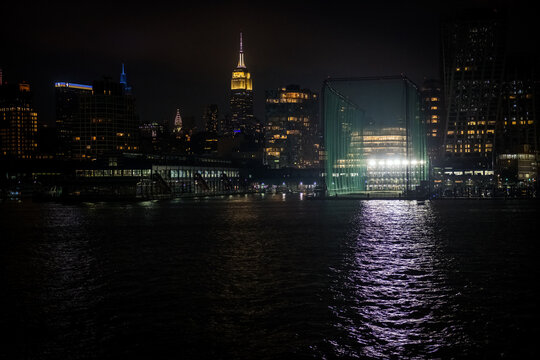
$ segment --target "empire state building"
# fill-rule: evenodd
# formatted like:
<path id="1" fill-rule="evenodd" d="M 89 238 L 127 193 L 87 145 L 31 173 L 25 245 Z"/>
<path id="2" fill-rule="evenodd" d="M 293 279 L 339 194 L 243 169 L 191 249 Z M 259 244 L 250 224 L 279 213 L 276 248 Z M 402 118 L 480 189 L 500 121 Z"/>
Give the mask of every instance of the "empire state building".
<path id="1" fill-rule="evenodd" d="M 253 134 L 259 130 L 254 120 L 253 111 L 253 91 L 251 74 L 249 72 L 245 64 L 242 39 L 242 33 L 240 33 L 240 43 L 239 58 L 237 66 L 232 72 L 230 105 L 231 111 L 231 121 L 230 125 L 232 132 L 237 133 L 242 132 L 248 134 Z"/>

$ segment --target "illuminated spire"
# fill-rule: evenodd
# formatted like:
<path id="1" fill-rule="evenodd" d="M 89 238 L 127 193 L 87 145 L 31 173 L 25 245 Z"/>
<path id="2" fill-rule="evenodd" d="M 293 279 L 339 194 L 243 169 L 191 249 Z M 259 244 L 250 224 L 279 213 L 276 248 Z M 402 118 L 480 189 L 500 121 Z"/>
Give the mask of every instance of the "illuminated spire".
<path id="1" fill-rule="evenodd" d="M 182 128 L 182 120 L 179 109 L 177 109 L 176 115 L 174 121 L 174 132 L 180 132 Z"/>
<path id="2" fill-rule="evenodd" d="M 243 44 L 242 37 L 242 32 L 240 32 L 240 46 L 239 57 L 239 61 L 237 67 L 238 68 L 246 68 L 244 60 Z"/>
<path id="3" fill-rule="evenodd" d="M 127 86 L 127 77 L 125 73 L 124 67 L 124 63 L 122 63 L 122 72 L 120 76 L 120 83 L 124 88 L 124 90 Z"/>

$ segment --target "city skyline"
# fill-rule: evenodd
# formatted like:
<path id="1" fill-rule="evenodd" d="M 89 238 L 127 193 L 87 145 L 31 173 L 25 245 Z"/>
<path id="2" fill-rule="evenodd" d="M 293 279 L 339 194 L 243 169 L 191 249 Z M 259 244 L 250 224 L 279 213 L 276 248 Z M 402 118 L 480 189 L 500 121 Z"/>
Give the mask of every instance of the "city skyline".
<path id="1" fill-rule="evenodd" d="M 16 37 L 10 37 L 3 31 L 6 54 L 0 60 L 5 79 L 11 82 L 26 80 L 33 86 L 40 123 L 54 124 L 54 81 L 85 83 L 107 76 L 118 79 L 122 63 L 133 87 L 141 122 L 172 121 L 177 107 L 183 109 L 183 116 L 201 117 L 205 105 L 216 103 L 222 116 L 230 111 L 228 103 L 230 70 L 237 63 L 238 33 L 243 31 L 245 50 L 254 79 L 255 116 L 262 120 L 264 116 L 264 91 L 294 83 L 319 92 L 324 78 L 355 75 L 361 76 L 405 74 L 418 84 L 425 78 L 439 78 L 439 18 L 454 9 L 450 6 L 416 3 L 406 6 L 391 1 L 383 13 L 383 5 L 366 5 L 361 15 L 351 15 L 346 5 L 328 9 L 319 3 L 299 3 L 291 7 L 276 1 L 271 9 L 255 4 L 240 3 L 188 5 L 168 7 L 159 3 L 141 18 L 134 9 L 118 5 L 88 7 L 76 12 L 61 4 L 41 11 L 39 6 L 25 10 L 25 15 L 32 26 L 21 29 Z M 521 3 L 474 1 L 461 4 L 456 7 L 508 5 L 511 23 L 517 14 L 523 15 L 524 9 Z M 523 48 L 523 38 L 509 34 L 512 39 L 511 50 Z M 511 28 L 514 33 L 521 33 L 532 25 L 525 21 Z M 13 26 L 20 17 L 16 16 L 2 23 L 7 29 Z M 20 13 L 19 5 L 10 4 L 11 11 Z"/>

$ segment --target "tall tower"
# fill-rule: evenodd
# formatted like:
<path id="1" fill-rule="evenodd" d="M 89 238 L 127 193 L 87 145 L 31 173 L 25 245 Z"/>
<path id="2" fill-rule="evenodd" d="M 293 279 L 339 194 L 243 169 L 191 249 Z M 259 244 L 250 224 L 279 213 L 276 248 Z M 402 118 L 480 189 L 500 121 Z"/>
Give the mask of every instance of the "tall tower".
<path id="1" fill-rule="evenodd" d="M 128 86 L 127 81 L 127 76 L 125 72 L 124 65 L 122 62 L 122 71 L 120 77 L 120 83 L 122 86 L 123 90 L 125 94 L 131 94 L 131 90 L 132 90 L 131 86 Z"/>
<path id="2" fill-rule="evenodd" d="M 182 120 L 179 109 L 177 109 L 176 115 L 175 115 L 173 131 L 175 133 L 180 133 L 182 129 Z"/>
<path id="3" fill-rule="evenodd" d="M 243 46 L 242 33 L 240 33 L 240 41 L 239 58 L 237 66 L 232 72 L 230 105 L 231 111 L 231 121 L 229 131 L 234 133 L 243 132 L 247 134 L 252 134 L 256 132 L 258 128 L 255 123 L 253 115 L 253 91 L 251 74 L 249 73 L 245 64 Z"/>

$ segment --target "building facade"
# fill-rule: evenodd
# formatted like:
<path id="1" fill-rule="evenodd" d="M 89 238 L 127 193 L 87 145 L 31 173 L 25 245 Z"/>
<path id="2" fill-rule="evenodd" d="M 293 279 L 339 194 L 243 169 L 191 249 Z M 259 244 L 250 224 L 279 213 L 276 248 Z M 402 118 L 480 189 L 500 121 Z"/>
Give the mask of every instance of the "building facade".
<path id="1" fill-rule="evenodd" d="M 32 94 L 30 90 L 30 85 L 26 83 L 4 84 L 0 85 L 0 157 L 6 159 L 30 159 L 35 158 L 38 150 L 38 135 L 37 112 L 34 110 L 32 102 Z"/>
<path id="2" fill-rule="evenodd" d="M 128 152 L 137 152 L 139 148 L 139 124 L 135 109 L 135 102 L 132 95 L 125 93 L 123 85 L 106 78 L 101 81 L 94 81 L 91 93 L 84 93 L 79 96 L 79 104 L 76 124 L 73 130 L 72 156 L 77 159 L 95 159 L 100 156 L 110 154 Z"/>
<path id="3" fill-rule="evenodd" d="M 538 177 L 539 145 L 538 119 L 540 88 L 540 83 L 537 73 L 537 63 L 535 58 L 529 58 L 522 56 L 512 56 L 507 58 L 505 76 L 502 87 L 500 114 L 501 121 L 496 131 L 496 146 L 497 166 L 499 185 L 506 187 L 526 189 L 535 187 Z"/>
<path id="4" fill-rule="evenodd" d="M 71 158 L 72 147 L 74 135 L 74 130 L 77 125 L 79 109 L 80 105 L 79 100 L 82 95 L 92 95 L 92 86 L 89 85 L 65 82 L 55 82 L 56 112 L 56 116 L 55 120 L 56 124 L 58 140 L 58 145 L 57 156 Z"/>
<path id="5" fill-rule="evenodd" d="M 444 134 L 444 131 L 442 119 L 443 108 L 442 97 L 442 85 L 439 80 L 430 79 L 426 79 L 422 85 L 420 90 L 422 115 L 425 123 L 427 140 L 427 151 L 431 162 L 435 161 L 441 154 Z"/>
<path id="6" fill-rule="evenodd" d="M 499 119 L 498 109 L 504 69 L 505 37 L 505 19 L 502 13 L 490 10 L 470 10 L 442 22 L 442 62 L 445 108 L 444 153 L 450 164 L 473 169 L 493 169 L 495 133 Z"/>
<path id="7" fill-rule="evenodd" d="M 203 121 L 205 128 L 205 132 L 215 133 L 215 134 L 219 133 L 219 120 L 218 116 L 219 116 L 218 106 L 215 104 L 210 104 L 205 106 L 203 112 Z"/>
<path id="8" fill-rule="evenodd" d="M 321 144 L 319 133 L 319 107 L 318 94 L 308 89 L 302 89 L 296 85 L 291 85 L 277 90 L 266 91 L 264 138 L 264 164 L 273 169 L 286 168 L 310 168 L 319 166 L 319 152 Z"/>

